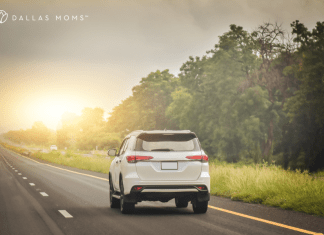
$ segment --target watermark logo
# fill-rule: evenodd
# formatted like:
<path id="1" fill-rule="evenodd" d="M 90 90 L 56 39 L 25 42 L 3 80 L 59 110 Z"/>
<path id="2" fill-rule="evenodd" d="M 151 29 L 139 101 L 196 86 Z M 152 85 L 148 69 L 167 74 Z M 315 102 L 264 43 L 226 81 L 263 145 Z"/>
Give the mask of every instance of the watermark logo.
<path id="1" fill-rule="evenodd" d="M 45 15 L 18 15 L 12 14 L 9 20 L 11 19 L 11 21 L 16 22 L 20 22 L 22 21 L 31 22 L 50 21 L 50 19 L 56 21 L 66 22 L 69 21 L 83 21 L 85 20 L 90 16 L 86 15 L 57 15 L 53 16 Z M 0 10 L 0 24 L 1 24 L 5 23 L 8 19 L 9 17 L 8 13 L 3 10 Z"/>
<path id="2" fill-rule="evenodd" d="M 0 10 L 0 22 L 1 24 L 7 21 L 8 17 L 8 15 L 4 10 Z"/>

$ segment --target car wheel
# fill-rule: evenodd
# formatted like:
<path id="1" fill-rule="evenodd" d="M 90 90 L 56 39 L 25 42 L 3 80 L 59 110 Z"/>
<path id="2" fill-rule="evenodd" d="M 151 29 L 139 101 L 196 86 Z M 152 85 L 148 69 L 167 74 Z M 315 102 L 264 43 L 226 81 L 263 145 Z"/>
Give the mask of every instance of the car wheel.
<path id="1" fill-rule="evenodd" d="M 199 202 L 197 199 L 193 201 L 192 204 L 194 213 L 197 214 L 206 213 L 208 208 L 208 201 L 205 201 Z"/>
<path id="2" fill-rule="evenodd" d="M 188 201 L 178 198 L 175 198 L 175 203 L 177 208 L 186 208 L 188 205 Z"/>
<path id="3" fill-rule="evenodd" d="M 135 208 L 135 204 L 133 203 L 128 203 L 124 201 L 124 190 L 122 178 L 120 180 L 120 189 L 121 193 L 120 198 L 120 208 L 122 213 L 125 214 L 129 214 L 133 213 Z"/>
<path id="4" fill-rule="evenodd" d="M 109 177 L 109 182 L 110 192 L 109 190 L 110 198 L 110 207 L 113 208 L 119 208 L 120 206 L 120 200 L 112 196 L 114 193 L 113 183 L 112 182 L 111 177 Z"/>

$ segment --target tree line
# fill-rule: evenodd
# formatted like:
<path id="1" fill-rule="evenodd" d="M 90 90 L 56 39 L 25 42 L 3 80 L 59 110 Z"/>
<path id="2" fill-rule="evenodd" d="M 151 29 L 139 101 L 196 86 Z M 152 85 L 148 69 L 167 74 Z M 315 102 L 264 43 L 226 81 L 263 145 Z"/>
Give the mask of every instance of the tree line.
<path id="1" fill-rule="evenodd" d="M 59 149 L 65 149 L 65 148 L 77 150 L 77 149 L 82 150 L 105 149 L 117 147 L 120 145 L 122 139 L 119 133 L 112 133 L 108 132 L 107 123 L 104 119 L 104 110 L 100 108 L 84 108 L 81 115 L 79 116 L 74 113 L 67 112 L 63 114 L 59 123 L 59 126 L 56 132 L 47 128 L 40 120 L 34 123 L 31 129 L 10 131 L 2 135 L 6 138 L 13 142 L 20 144 L 34 145 L 38 146 L 49 147 L 49 145 L 57 145 Z"/>
<path id="2" fill-rule="evenodd" d="M 103 120 L 103 110 L 99 108 L 85 108 L 80 116 L 73 114 L 62 115 L 61 127 L 57 132 L 57 145 L 62 146 L 74 146 L 81 149 L 89 149 L 95 146 L 117 146 L 125 135 L 133 130 L 174 129 L 189 129 L 197 134 L 205 151 L 213 158 L 230 162 L 250 162 L 273 161 L 287 168 L 315 171 L 324 168 L 324 141 L 323 137 L 324 107 L 324 22 L 317 22 L 313 30 L 308 30 L 300 21 L 294 21 L 291 25 L 292 33 L 286 33 L 277 23 L 264 23 L 250 33 L 239 26 L 230 25 L 230 30 L 219 37 L 218 43 L 202 57 L 190 57 L 181 67 L 178 76 L 170 74 L 168 70 L 158 70 L 141 79 L 140 84 L 134 87 L 130 96 L 113 109 L 107 121 Z"/>

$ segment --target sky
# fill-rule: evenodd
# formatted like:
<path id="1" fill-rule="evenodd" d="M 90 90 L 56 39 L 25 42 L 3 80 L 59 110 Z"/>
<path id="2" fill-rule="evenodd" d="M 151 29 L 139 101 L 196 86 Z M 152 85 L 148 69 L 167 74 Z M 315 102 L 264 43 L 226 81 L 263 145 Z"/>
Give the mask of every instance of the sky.
<path id="1" fill-rule="evenodd" d="M 99 107 L 105 110 L 105 118 L 121 102 L 132 94 L 132 88 L 151 72 L 168 69 L 173 75 L 178 75 L 180 67 L 192 56 L 204 56 L 218 41 L 218 37 L 228 31 L 230 24 L 235 24 L 250 32 L 264 22 L 279 22 L 287 32 L 291 32 L 290 24 L 297 19 L 309 29 L 315 28 L 316 21 L 324 21 L 324 0 L 211 0 L 141 0 L 137 1 L 103 0 L 29 0 L 25 1 L 11 0 L 0 0 L 0 16 L 0 51 L 0 133 L 15 130 L 31 128 L 35 121 L 41 121 L 49 128 L 55 130 L 64 112 L 71 112 L 80 115 L 83 108 L 88 107 L 92 108 Z"/>

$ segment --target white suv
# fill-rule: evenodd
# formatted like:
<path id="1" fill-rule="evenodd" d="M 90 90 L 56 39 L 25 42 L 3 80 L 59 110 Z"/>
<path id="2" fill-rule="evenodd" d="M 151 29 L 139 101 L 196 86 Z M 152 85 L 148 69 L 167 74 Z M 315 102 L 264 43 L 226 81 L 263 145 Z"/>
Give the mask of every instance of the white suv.
<path id="1" fill-rule="evenodd" d="M 163 130 L 147 131 L 141 131 L 131 132 L 123 141 L 120 147 L 118 154 L 116 149 L 110 149 L 107 155 L 116 157 L 111 164 L 109 174 L 110 196 L 110 204 L 111 208 L 115 208 L 120 207 L 122 213 L 133 213 L 136 202 L 147 201 L 156 201 L 167 202 L 175 197 L 175 203 L 178 208 L 182 208 L 187 207 L 189 200 L 192 204 L 194 213 L 206 213 L 208 206 L 208 202 L 210 198 L 210 177 L 209 172 L 208 157 L 201 148 L 196 134 L 188 130 L 178 131 Z"/>

